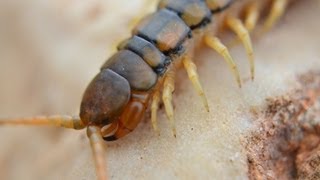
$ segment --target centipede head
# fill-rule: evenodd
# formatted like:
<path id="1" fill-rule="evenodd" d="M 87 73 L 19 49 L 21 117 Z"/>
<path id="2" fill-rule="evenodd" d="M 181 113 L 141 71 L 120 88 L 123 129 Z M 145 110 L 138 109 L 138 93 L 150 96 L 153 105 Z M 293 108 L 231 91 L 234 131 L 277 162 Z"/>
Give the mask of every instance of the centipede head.
<path id="1" fill-rule="evenodd" d="M 116 120 L 124 109 L 128 102 L 130 98 L 130 87 L 128 82 L 124 78 L 112 71 L 108 69 L 104 69 L 94 78 L 87 88 L 84 94 L 81 105 L 80 110 L 80 116 L 82 121 L 86 124 L 100 125 L 100 126 L 104 125 L 109 124 Z"/>

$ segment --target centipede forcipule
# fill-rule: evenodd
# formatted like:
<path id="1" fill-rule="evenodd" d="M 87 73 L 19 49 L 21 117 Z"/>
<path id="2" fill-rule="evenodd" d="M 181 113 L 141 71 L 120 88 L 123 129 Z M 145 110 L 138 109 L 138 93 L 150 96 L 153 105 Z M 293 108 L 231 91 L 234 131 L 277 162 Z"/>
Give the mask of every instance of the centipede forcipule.
<path id="1" fill-rule="evenodd" d="M 125 54 L 122 56 L 127 56 L 128 54 L 131 58 L 132 56 L 132 50 L 124 50 Z M 185 62 L 186 65 L 184 66 L 192 66 L 194 65 L 190 64 L 192 58 L 188 58 Z M 162 73 L 163 73 L 163 77 L 166 77 L 166 74 L 169 72 L 162 72 L 161 70 L 157 69 L 154 70 L 154 71 L 161 74 Z M 126 87 L 121 87 L 117 93 L 121 93 L 120 89 L 121 90 L 127 91 L 131 86 L 129 88 L 128 84 Z M 235 3 L 235 5 L 230 5 L 230 9 L 229 10 L 234 12 L 235 11 L 234 9 L 237 3 Z M 234 24 L 231 22 L 236 22 L 232 18 L 228 20 L 230 24 Z M 215 41 L 213 42 L 217 43 L 216 39 L 212 39 L 208 38 L 211 41 L 209 42 Z M 228 9 L 224 10 L 226 11 L 222 11 L 219 13 L 227 13 L 228 11 Z M 140 87 L 134 87 L 137 89 L 140 91 L 141 91 Z M 219 37 L 219 34 L 218 36 L 223 42 L 223 37 Z M 192 36 L 192 34 L 190 38 L 194 38 L 196 36 Z M 112 72 L 108 70 L 106 70 L 107 71 L 106 73 Z M 179 136 L 179 131 L 178 129 L 177 136 Z M 198 94 L 202 94 L 201 90 Z M 116 71 L 116 69 L 113 69 L 112 71 Z M 190 34 L 186 33 L 187 36 L 190 36 L 188 35 Z M 168 65 L 168 68 L 170 68 L 170 65 Z M 150 74 L 148 74 L 148 77 L 150 77 Z M 128 101 L 128 99 L 127 99 L 123 101 Z M 102 118 L 102 121 L 104 121 L 104 118 Z M 105 136 L 106 139 L 109 136 Z M 138 55 L 136 58 L 139 59 Z M 233 57 L 235 59 L 236 61 L 236 57 Z M 214 23 L 214 20 L 211 22 Z M 242 7 L 241 1 L 240 3 L 238 3 L 241 4 Z M 213 47 L 217 47 L 215 46 L 213 45 Z M 156 66 L 153 68 L 157 68 Z M 207 82 L 203 82 L 203 84 L 205 83 Z M 206 91 L 204 88 L 204 92 Z M 15 121 L 12 121 L 9 123 L 13 122 Z M 232 53 L 230 53 L 231 55 L 232 56 Z M 239 9 L 241 9 L 240 6 Z M 165 12 L 163 13 L 168 13 L 166 12 Z M 106 66 L 109 67 L 109 65 Z M 113 68 L 118 68 L 116 67 L 115 67 Z M 122 78 L 120 77 L 119 77 L 120 79 Z M 212 105 L 210 104 L 209 104 L 210 106 Z M 121 110 L 120 110 L 118 111 L 123 111 Z M 43 122 L 42 122 L 40 123 L 45 123 Z M 139 35 L 138 38 L 140 37 Z M 173 62 L 175 61 L 174 59 Z M 140 64 L 139 66 L 141 67 Z M 167 11 L 166 9 L 165 11 Z M 125 44 L 124 46 L 126 46 Z M 178 48 L 177 50 L 179 50 Z M 166 53 L 168 53 L 167 51 Z M 175 51 L 174 53 L 176 53 Z M 165 59 L 164 61 L 166 61 Z M 199 87 L 198 85 L 197 87 Z M 113 104 L 112 106 L 114 106 Z M 112 116 L 114 116 L 113 114 Z M 39 121 L 41 121 L 40 119 Z M 222 17 L 222 14 L 221 15 Z M 201 80 L 201 77 L 200 78 Z M 165 93 L 165 90 L 164 91 Z M 140 120 L 140 117 L 139 118 Z M 117 137 L 118 139 L 118 136 Z M 120 136 L 119 137 L 120 139 Z"/>

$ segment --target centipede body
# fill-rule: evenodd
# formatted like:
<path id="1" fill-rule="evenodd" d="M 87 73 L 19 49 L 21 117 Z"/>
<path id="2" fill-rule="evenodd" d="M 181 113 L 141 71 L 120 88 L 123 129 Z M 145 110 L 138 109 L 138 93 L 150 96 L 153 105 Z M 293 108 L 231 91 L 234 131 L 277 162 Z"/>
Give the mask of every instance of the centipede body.
<path id="1" fill-rule="evenodd" d="M 160 88 L 158 84 L 163 84 L 164 88 L 163 93 L 163 100 L 170 123 L 175 135 L 174 115 L 171 103 L 172 99 L 171 95 L 174 90 L 174 72 L 172 76 L 167 75 L 167 71 L 172 71 L 184 61 L 189 63 L 183 63 L 195 88 L 201 97 L 207 110 L 209 110 L 208 104 L 192 61 L 184 60 L 192 58 L 196 47 L 204 41 L 226 58 L 237 79 L 239 86 L 241 86 L 241 81 L 237 68 L 229 54 L 226 47 L 215 37 L 219 32 L 229 26 L 239 37 L 243 42 L 249 57 L 250 64 L 251 78 L 254 79 L 254 60 L 251 42 L 248 32 L 239 20 L 249 4 L 256 3 L 260 9 L 273 1 L 228 1 L 218 8 L 210 9 L 210 1 L 198 0 L 187 0 L 183 1 L 163 0 L 158 4 L 158 11 L 147 16 L 133 29 L 131 38 L 122 43 L 119 47 L 119 51 L 108 60 L 102 67 L 100 72 L 97 77 L 108 77 L 107 71 L 111 71 L 124 78 L 123 82 L 118 80 L 119 85 L 124 87 L 128 82 L 130 86 L 130 92 L 122 95 L 117 93 L 116 87 L 111 94 L 103 92 L 113 88 L 112 80 L 93 80 L 84 95 L 80 110 L 80 117 L 85 124 L 106 125 L 113 123 L 118 124 L 114 134 L 105 138 L 105 140 L 115 140 L 126 135 L 135 129 L 148 106 L 155 91 L 160 91 L 155 88 Z M 126 101 L 122 101 L 121 109 L 113 109 L 112 103 L 108 105 L 107 97 L 112 97 L 117 101 L 117 97 L 121 102 L 126 96 Z M 100 98 L 101 94 L 108 94 L 106 99 Z M 143 98 L 131 98 L 127 96 Z"/>

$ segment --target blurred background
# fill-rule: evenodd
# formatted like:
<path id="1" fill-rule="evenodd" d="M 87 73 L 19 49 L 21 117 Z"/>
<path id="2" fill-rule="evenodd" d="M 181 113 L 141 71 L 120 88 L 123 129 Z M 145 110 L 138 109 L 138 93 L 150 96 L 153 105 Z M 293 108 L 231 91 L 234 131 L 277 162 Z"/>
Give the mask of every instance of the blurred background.
<path id="1" fill-rule="evenodd" d="M 115 50 L 115 45 L 121 40 L 130 36 L 129 24 L 137 14 L 144 14 L 153 9 L 145 9 L 144 4 L 146 0 L 121 0 L 114 1 L 110 0 L 103 1 L 95 0 L 59 0 L 55 1 L 45 0 L 27 0 L 23 1 L 15 0 L 0 0 L 0 108 L 0 118 L 33 116 L 39 114 L 47 115 L 52 114 L 78 114 L 82 94 L 86 86 L 99 70 L 100 66 Z M 51 173 L 50 166 L 43 165 L 42 161 L 55 153 L 45 154 L 52 149 L 58 146 L 61 134 L 63 140 L 63 131 L 53 128 L 30 128 L 17 127 L 12 129 L 5 127 L 0 130 L 3 134 L 1 138 L 0 163 L 0 179 L 42 179 Z M 53 167 L 61 167 L 62 159 L 68 162 L 68 158 L 60 157 L 57 163 L 53 162 Z M 33 171 L 27 168 L 31 166 L 44 167 Z M 26 152 L 18 155 L 14 152 Z M 76 132 L 73 137 L 79 137 Z M 70 157 L 77 155 L 73 152 Z M 87 155 L 91 155 L 90 150 Z"/>
<path id="2" fill-rule="evenodd" d="M 23 115 L 30 114 L 30 112 L 39 113 L 50 113 L 54 112 L 61 113 L 73 113 L 78 111 L 75 105 L 80 103 L 81 95 L 85 86 L 89 81 L 98 71 L 101 64 L 105 61 L 119 41 L 129 36 L 130 31 L 127 27 L 134 16 L 140 13 L 144 0 L 134 0 L 127 4 L 125 0 L 116 1 L 106 1 L 90 0 L 82 1 L 76 0 L 40 1 L 36 0 L 26 1 L 16 1 L 2 0 L 0 3 L 1 10 L 0 15 L 1 21 L 0 38 L 1 42 L 0 46 L 1 56 L 0 76 L 2 84 L 1 93 L 1 116 Z M 23 102 L 29 102 L 27 108 Z M 20 110 L 12 113 L 12 109 Z M 40 100 L 44 104 L 37 104 Z"/>
<path id="3" fill-rule="evenodd" d="M 130 137 L 110 145 L 108 151 L 108 160 L 110 175 L 116 179 L 131 178 L 135 179 L 166 178 L 186 178 L 199 177 L 206 178 L 223 176 L 243 179 L 247 178 L 246 154 L 238 138 L 252 126 L 251 116 L 245 113 L 252 107 L 262 108 L 265 98 L 285 93 L 296 86 L 295 80 L 296 74 L 320 69 L 320 43 L 319 38 L 320 26 L 318 19 L 320 10 L 319 0 L 301 1 L 292 7 L 278 25 L 269 33 L 260 39 L 254 39 L 257 73 L 256 80 L 253 84 L 246 81 L 249 76 L 246 54 L 241 46 L 230 49 L 236 59 L 245 83 L 243 89 L 238 89 L 230 72 L 221 57 L 205 48 L 198 54 L 200 77 L 205 89 L 212 111 L 205 115 L 201 102 L 188 81 L 180 81 L 175 99 L 176 115 L 179 137 L 174 141 L 162 111 L 159 114 L 161 137 L 154 136 L 149 120 L 142 124 Z M 155 5 L 149 2 L 149 7 L 145 8 L 144 4 L 150 0 L 107 0 L 103 1 L 95 0 L 0 0 L 0 118 L 55 114 L 77 114 L 84 89 L 97 72 L 102 64 L 114 51 L 117 43 L 130 35 L 129 27 L 134 19 L 155 9 Z M 94 179 L 94 168 L 91 158 L 91 153 L 85 133 L 46 127 L 0 127 L 0 179 Z M 183 71 L 181 79 L 186 79 L 186 75 Z"/>

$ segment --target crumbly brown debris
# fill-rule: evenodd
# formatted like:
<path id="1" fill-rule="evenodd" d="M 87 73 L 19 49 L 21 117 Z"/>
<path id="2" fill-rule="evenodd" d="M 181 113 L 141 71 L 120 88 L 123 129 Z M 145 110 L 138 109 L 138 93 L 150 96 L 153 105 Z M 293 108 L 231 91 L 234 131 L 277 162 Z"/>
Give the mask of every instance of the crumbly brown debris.
<path id="1" fill-rule="evenodd" d="M 254 116 L 259 118 L 257 125 L 256 130 L 249 135 L 247 139 L 246 145 L 248 160 L 249 179 L 320 179 L 320 72 L 309 72 L 298 77 L 300 87 L 286 95 L 279 97 L 267 99 L 267 104 L 266 109 L 262 112 L 255 112 Z"/>

